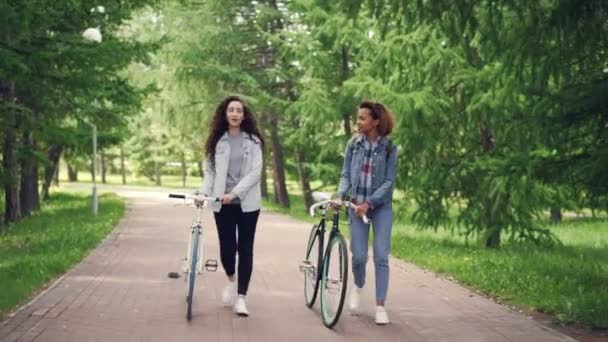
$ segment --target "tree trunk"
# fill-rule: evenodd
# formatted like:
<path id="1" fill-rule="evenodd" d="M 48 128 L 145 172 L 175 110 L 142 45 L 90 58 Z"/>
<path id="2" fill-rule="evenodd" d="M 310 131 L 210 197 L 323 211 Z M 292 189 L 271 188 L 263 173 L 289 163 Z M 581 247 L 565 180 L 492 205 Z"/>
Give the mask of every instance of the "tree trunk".
<path id="1" fill-rule="evenodd" d="M 486 218 L 487 234 L 485 244 L 486 248 L 499 248 L 501 240 L 500 236 L 501 234 L 501 227 L 497 225 L 491 212 L 491 203 L 485 203 L 486 207 Z M 490 128 L 484 125 L 480 128 L 482 148 L 485 153 L 492 153 L 495 147 L 495 145 L 492 132 Z"/>
<path id="2" fill-rule="evenodd" d="M 277 183 L 275 182 L 273 182 L 273 197 L 274 203 L 279 203 L 279 198 L 278 194 L 279 190 L 278 191 Z"/>
<path id="3" fill-rule="evenodd" d="M 101 176 L 102 184 L 106 184 L 107 165 L 107 161 L 105 153 L 101 152 L 103 153 L 100 153 L 101 159 Z"/>
<path id="4" fill-rule="evenodd" d="M 121 168 L 122 184 L 125 185 L 126 185 L 126 175 L 125 162 L 124 149 L 121 145 L 120 150 L 120 158 Z"/>
<path id="5" fill-rule="evenodd" d="M 261 180 L 261 194 L 264 199 L 268 200 L 268 196 L 267 171 L 267 164 L 265 156 L 263 159 L 262 169 Z"/>
<path id="6" fill-rule="evenodd" d="M 49 163 L 45 168 L 44 177 L 43 187 L 42 192 L 42 200 L 49 200 L 49 189 L 52 181 L 56 172 L 59 162 L 60 157 L 63 150 L 63 146 L 59 145 L 51 145 L 47 151 L 47 155 Z"/>
<path id="7" fill-rule="evenodd" d="M 492 132 L 490 128 L 486 127 L 482 127 L 481 132 L 482 147 L 484 152 L 486 153 L 490 153 L 494 150 L 495 146 L 495 145 Z"/>
<path id="8" fill-rule="evenodd" d="M 55 168 L 55 170 L 53 176 L 53 185 L 58 186 L 59 186 L 59 169 L 60 167 L 59 162 L 58 162 Z"/>
<path id="9" fill-rule="evenodd" d="M 283 207 L 288 208 L 290 207 L 288 192 L 286 186 L 284 163 L 283 148 L 280 142 L 278 131 L 278 116 L 275 110 L 271 108 L 270 113 L 270 118 L 271 140 L 273 152 L 273 168 L 274 182 L 276 185 L 276 189 L 275 193 L 276 203 Z"/>
<path id="10" fill-rule="evenodd" d="M 157 161 L 155 161 L 155 183 L 157 186 L 161 186 L 161 172 L 160 163 Z"/>
<path id="11" fill-rule="evenodd" d="M 15 153 L 17 146 L 17 134 L 16 136 L 18 122 L 17 113 L 11 108 L 6 111 L 4 140 L 3 145 L 3 173 L 6 178 L 4 187 L 5 191 L 5 223 L 10 223 L 17 222 L 21 216 L 21 212 L 18 187 L 19 185 L 18 162 Z M 15 102 L 15 85 L 13 81 L 2 84 L 2 94 L 6 102 Z"/>
<path id="12" fill-rule="evenodd" d="M 268 184 L 268 172 L 267 172 L 269 164 L 268 161 L 268 157 L 270 154 L 271 149 L 265 144 L 263 147 L 262 169 L 261 180 L 261 197 L 267 200 L 269 199 Z M 269 136 L 267 129 L 269 125 L 267 121 L 267 115 L 263 112 L 258 116 L 261 132 L 261 134 L 265 136 L 265 137 Z"/>
<path id="13" fill-rule="evenodd" d="M 187 167 L 184 153 L 181 153 L 181 167 L 182 183 L 182 187 L 186 188 L 187 169 Z"/>
<path id="14" fill-rule="evenodd" d="M 36 148 L 31 129 L 26 129 L 23 134 L 23 139 L 24 155 L 21 159 L 21 175 L 20 198 L 20 202 L 22 217 L 30 216 L 32 212 L 39 209 L 38 176 L 38 164 L 32 153 Z"/>
<path id="15" fill-rule="evenodd" d="M 346 81 L 349 77 L 348 54 L 348 48 L 345 46 L 343 46 L 341 52 L 341 75 L 342 83 Z M 347 137 L 351 137 L 351 113 L 347 110 L 343 110 L 343 126 L 344 132 Z"/>
<path id="16" fill-rule="evenodd" d="M 199 174 L 202 180 L 204 178 L 203 161 L 199 161 L 197 164 L 199 172 Z"/>
<path id="17" fill-rule="evenodd" d="M 502 229 L 498 228 L 490 231 L 486 239 L 486 241 L 485 246 L 488 248 L 492 248 L 496 249 L 500 247 L 501 239 L 501 230 Z"/>
<path id="18" fill-rule="evenodd" d="M 296 154 L 296 159 L 299 178 L 300 186 L 302 193 L 304 201 L 305 210 L 308 210 L 313 203 L 312 193 L 310 185 L 310 181 L 307 169 L 306 168 L 306 162 L 304 152 L 298 149 L 295 154 Z"/>
<path id="19" fill-rule="evenodd" d="M 552 206 L 550 210 L 550 220 L 552 224 L 557 224 L 561 222 L 562 220 L 562 215 L 561 208 L 558 206 Z"/>
<path id="20" fill-rule="evenodd" d="M 68 177 L 68 181 L 71 182 L 77 182 L 78 180 L 78 172 L 75 166 L 73 166 L 69 164 L 67 164 Z"/>

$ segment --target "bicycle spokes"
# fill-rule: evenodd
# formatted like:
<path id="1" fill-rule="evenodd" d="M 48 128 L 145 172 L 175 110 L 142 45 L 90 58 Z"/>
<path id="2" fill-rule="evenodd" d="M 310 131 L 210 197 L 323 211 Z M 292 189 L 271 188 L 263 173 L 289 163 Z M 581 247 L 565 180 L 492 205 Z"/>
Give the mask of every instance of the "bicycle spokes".
<path id="1" fill-rule="evenodd" d="M 342 286 L 341 261 L 339 249 L 334 247 L 340 247 L 336 244 L 334 244 L 330 252 L 328 261 L 325 266 L 326 270 L 323 283 L 324 288 L 322 289 L 325 293 L 326 305 L 330 315 L 335 315 L 340 297 Z"/>

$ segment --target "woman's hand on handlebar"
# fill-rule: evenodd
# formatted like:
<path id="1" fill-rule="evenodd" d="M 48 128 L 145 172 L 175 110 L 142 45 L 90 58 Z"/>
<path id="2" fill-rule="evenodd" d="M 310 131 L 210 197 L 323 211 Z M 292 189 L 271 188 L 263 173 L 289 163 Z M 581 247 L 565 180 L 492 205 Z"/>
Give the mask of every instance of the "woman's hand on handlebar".
<path id="1" fill-rule="evenodd" d="M 362 218 L 365 214 L 366 216 L 369 209 L 370 208 L 369 203 L 365 202 L 356 206 L 358 207 L 355 209 L 355 213 L 358 217 Z"/>
<path id="2" fill-rule="evenodd" d="M 220 202 L 223 204 L 230 204 L 236 197 L 237 196 L 233 193 L 227 193 L 229 194 L 225 194 L 220 197 Z"/>

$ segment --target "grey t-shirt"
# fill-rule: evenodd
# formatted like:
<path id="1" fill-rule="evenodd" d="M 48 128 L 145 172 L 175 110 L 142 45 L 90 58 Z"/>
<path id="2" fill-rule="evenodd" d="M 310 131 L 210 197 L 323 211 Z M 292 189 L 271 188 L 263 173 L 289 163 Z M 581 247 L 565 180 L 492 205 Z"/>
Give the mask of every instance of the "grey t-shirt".
<path id="1" fill-rule="evenodd" d="M 238 183 L 242 179 L 241 171 L 243 164 L 244 160 L 243 145 L 243 138 L 241 134 L 235 136 L 228 136 L 228 141 L 230 145 L 230 153 L 227 176 L 226 181 L 226 188 L 225 193 L 229 193 Z"/>

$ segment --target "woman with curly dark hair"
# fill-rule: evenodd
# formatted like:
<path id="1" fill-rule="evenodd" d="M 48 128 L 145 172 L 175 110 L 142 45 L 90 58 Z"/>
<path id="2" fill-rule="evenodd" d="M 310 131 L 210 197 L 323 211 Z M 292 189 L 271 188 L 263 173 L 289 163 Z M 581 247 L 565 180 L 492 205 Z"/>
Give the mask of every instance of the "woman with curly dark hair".
<path id="1" fill-rule="evenodd" d="M 205 196 L 220 197 L 220 202 L 213 205 L 220 246 L 220 259 L 229 281 L 222 292 L 222 302 L 227 306 L 232 305 L 235 312 L 241 316 L 249 316 L 245 300 L 253 268 L 253 247 L 256 227 L 261 205 L 261 190 L 262 154 L 263 140 L 257 126 L 253 113 L 239 97 L 229 96 L 219 104 L 214 114 L 205 147 L 204 180 L 199 192 Z M 237 252 L 238 254 L 238 271 L 235 271 Z"/>

